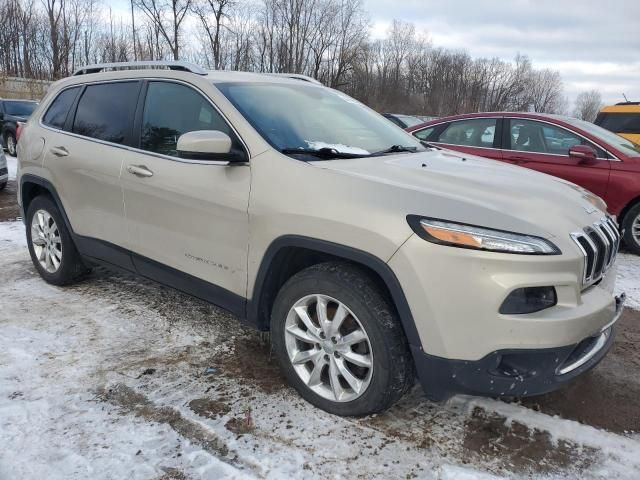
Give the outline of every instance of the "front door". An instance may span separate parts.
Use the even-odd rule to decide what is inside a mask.
[[[503,153],[503,158],[518,165],[540,171],[572,182],[604,198],[608,187],[610,168],[610,163],[605,152],[587,140],[568,130],[549,123],[532,120],[516,118],[510,118],[507,123],[507,131],[505,135],[505,149]],[[598,160],[593,163],[582,163],[568,155],[570,147],[579,144],[587,144],[595,149]]]
[[[248,207],[250,180],[249,164],[230,165],[217,161],[179,159],[176,149],[178,137],[187,132],[201,130],[218,130],[228,134],[234,143],[234,148],[244,148],[235,133],[211,102],[200,91],[186,84],[168,81],[148,81],[145,86],[136,129],[139,150],[130,156],[123,167],[122,180],[126,218],[133,251],[140,256],[134,256],[135,267],[144,275],[150,276],[231,309],[225,300],[242,298],[246,295],[248,236]]]

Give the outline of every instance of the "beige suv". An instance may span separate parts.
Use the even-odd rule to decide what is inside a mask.
[[[362,415],[387,409],[412,386],[416,372],[428,397],[441,401],[456,393],[517,397],[550,391],[595,366],[608,351],[624,299],[613,296],[619,235],[601,200],[575,185],[525,169],[425,145],[351,97],[300,76],[205,71],[188,63],[146,63],[90,65],[54,85],[24,128],[19,141],[19,202],[24,212],[29,250],[35,267],[46,281],[59,286],[78,280],[94,263],[116,266],[166,284],[227,309],[259,330],[270,331],[273,349],[290,384],[311,403],[338,415]]]

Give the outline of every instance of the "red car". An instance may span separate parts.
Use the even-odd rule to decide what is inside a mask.
[[[568,180],[600,196],[607,204],[609,213],[616,215],[626,244],[631,251],[640,254],[640,146],[596,125],[578,119],[547,114],[493,112],[444,117],[405,129],[419,139],[441,147],[502,161],[536,170]]]

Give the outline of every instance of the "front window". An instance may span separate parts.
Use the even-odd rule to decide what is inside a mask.
[[[628,156],[640,156],[640,145],[637,144],[597,125],[581,120],[573,118],[567,118],[563,120],[583,130],[597,138],[604,143],[609,144],[620,150]]]
[[[382,152],[396,146],[412,151],[417,151],[426,149],[418,140],[394,126],[386,119],[355,100],[340,92],[314,85],[299,84],[268,83],[221,83],[216,85],[260,134],[268,142],[279,151],[328,149],[341,153],[365,156]]]
[[[37,103],[33,102],[19,101],[5,101],[5,110],[8,115],[16,116],[21,117],[29,117],[33,112],[37,106]]]
[[[517,151],[555,155],[568,156],[570,148],[576,145],[588,145],[594,148],[598,158],[607,158],[606,152],[592,144],[583,138],[561,127],[541,122],[530,120],[510,119],[510,145],[509,149]]]

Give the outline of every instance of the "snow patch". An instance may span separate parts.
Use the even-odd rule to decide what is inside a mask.
[[[617,259],[617,269],[616,292],[625,292],[627,296],[626,306],[636,310],[640,310],[640,256],[626,253],[619,253]]]
[[[7,154],[6,156],[8,172],[8,179],[10,180],[14,180],[16,179],[17,171],[17,158],[15,157],[10,156]]]

